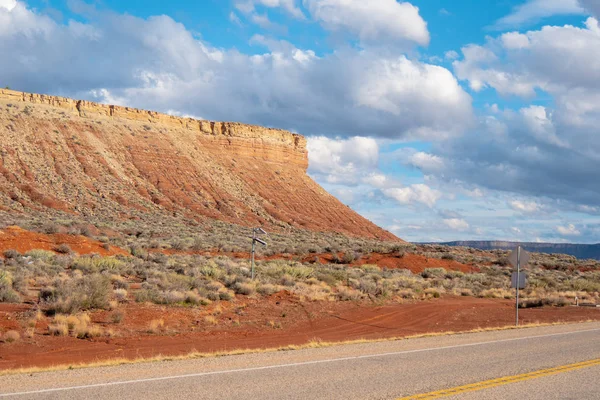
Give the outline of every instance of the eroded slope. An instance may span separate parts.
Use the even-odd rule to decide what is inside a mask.
[[[285,131],[233,123],[220,123],[182,118],[147,111],[55,97],[0,90],[0,206],[3,211],[32,213],[56,210],[99,219],[129,218],[132,213],[166,214],[196,219],[213,218],[243,225],[259,224],[280,229],[295,227],[318,231],[330,231],[359,236],[392,240],[396,238],[359,215],[330,195],[305,174],[308,163],[305,137]]]

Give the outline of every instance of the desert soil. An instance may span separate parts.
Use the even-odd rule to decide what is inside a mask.
[[[124,318],[119,324],[111,322],[110,311],[92,312],[92,321],[115,332],[115,336],[92,339],[78,339],[71,337],[54,337],[47,334],[48,319],[44,317],[37,324],[33,338],[23,338],[17,342],[0,344],[0,370],[5,369],[86,363],[119,358],[131,359],[161,355],[176,356],[195,352],[214,352],[226,350],[274,348],[283,346],[304,344],[313,341],[331,342],[364,339],[378,339],[448,331],[458,332],[480,328],[507,326],[513,323],[514,313],[513,303],[509,300],[483,299],[468,297],[448,297],[419,302],[379,305],[366,302],[318,302],[302,301],[284,291],[273,295],[266,300],[239,297],[235,301],[201,308],[173,307],[139,304],[129,304],[121,308]],[[555,308],[548,307],[520,310],[522,324],[600,320],[600,309],[573,307]],[[36,306],[29,304],[0,304],[0,331],[11,329],[22,330],[23,322]],[[159,332],[148,333],[149,322],[158,318],[164,320],[164,326]],[[215,316],[215,323],[204,320],[207,315]]]

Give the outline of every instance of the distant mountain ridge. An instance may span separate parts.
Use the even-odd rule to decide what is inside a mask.
[[[580,259],[593,259],[600,260],[600,244],[582,244],[560,243],[524,243],[504,241],[452,241],[454,242],[436,243],[441,245],[468,247],[484,250],[510,250],[515,248],[520,245],[529,252],[566,254],[574,256]]]

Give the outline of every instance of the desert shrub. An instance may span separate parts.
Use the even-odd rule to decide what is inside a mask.
[[[445,275],[446,279],[453,279],[460,278],[464,277],[465,274],[463,272],[459,271],[447,271]]]
[[[257,292],[263,295],[268,296],[269,296],[279,291],[279,287],[275,285],[266,283],[268,284],[262,284],[258,286],[257,287]]]
[[[150,256],[147,250],[139,246],[133,246],[128,250],[130,250],[130,254],[135,257],[142,259],[146,259]]]
[[[69,245],[67,244],[60,244],[54,249],[57,253],[64,254],[70,254],[72,251]]]
[[[366,294],[376,295],[378,288],[376,282],[366,279],[360,279],[362,280],[358,281],[357,289]]]
[[[167,292],[163,292],[163,297],[162,295],[163,300],[162,303],[165,304],[171,304],[182,303],[184,302],[186,298],[186,294],[178,291],[165,291]]]
[[[10,272],[6,271],[0,270],[0,303],[18,303],[22,301],[19,295],[13,288],[14,281],[13,280],[13,276]]]
[[[355,254],[352,252],[349,251],[345,252],[341,259],[341,263],[345,264],[349,264],[353,262],[357,258]]]
[[[200,295],[193,291],[188,291],[185,295],[185,303],[193,305],[201,305],[203,304],[205,299],[203,299]]]
[[[40,260],[48,262],[54,259],[55,255],[55,253],[45,250],[35,249],[27,252],[25,254],[26,257],[30,257],[35,260]]]
[[[48,326],[48,330],[50,335],[55,336],[67,336],[69,333],[69,329],[67,324],[68,323],[60,321],[62,322],[58,322],[50,323]]]
[[[115,289],[113,292],[116,300],[119,302],[126,302],[127,300],[128,293],[126,289]]]
[[[286,274],[281,277],[280,284],[284,286],[291,287],[295,285],[296,284],[296,280],[291,276],[287,274]]]
[[[121,311],[117,310],[110,315],[110,319],[113,323],[117,324],[121,323],[124,317],[124,313]]]
[[[233,287],[234,291],[238,294],[246,295],[250,295],[254,293],[256,289],[254,285],[249,283],[244,283],[238,282]]]
[[[70,314],[81,310],[98,309],[108,309],[112,287],[108,278],[98,274],[93,275],[76,278],[65,281],[60,281],[53,287],[47,287],[42,289],[39,296],[41,301],[47,304],[49,312]]]
[[[303,266],[285,266],[281,269],[283,274],[288,275],[292,277],[292,279],[299,280],[304,280],[309,278],[313,276],[314,272],[314,268]]]
[[[523,300],[519,300],[519,308],[528,308],[541,307],[545,304],[544,303],[542,299],[521,299]]]
[[[77,269],[87,273],[101,272],[106,271],[117,271],[121,269],[125,264],[124,262],[116,258],[112,257],[79,257],[75,259],[72,265],[72,269]]]
[[[225,301],[230,301],[235,297],[233,293],[229,291],[225,290],[218,292],[219,295],[219,299]]]
[[[224,271],[216,266],[205,265],[198,269],[199,274],[202,276],[213,279],[221,279],[224,274]]]
[[[491,288],[489,289],[484,290],[479,294],[481,297],[490,298],[500,298],[509,299],[513,297],[513,293],[511,291],[501,288]]]
[[[140,303],[148,302],[157,304],[161,304],[160,303],[161,296],[159,291],[155,288],[151,288],[147,289],[141,289],[136,292],[134,296],[136,302],[142,302]]]
[[[323,283],[315,285],[311,285],[300,282],[298,282],[291,291],[302,299],[307,299],[311,301],[319,301],[328,300],[330,297],[331,291],[330,287]]]
[[[0,303],[19,303],[21,302],[21,298],[18,293],[14,290],[10,288],[4,288],[0,287]]]
[[[338,300],[345,301],[354,301],[358,300],[362,298],[362,295],[360,291],[347,287],[342,286],[338,286],[336,293],[336,297]]]
[[[329,273],[329,271],[325,272],[318,272],[314,277],[320,281],[324,282],[328,285],[332,287],[335,287],[341,279],[338,279],[335,274]]]
[[[8,249],[10,250],[6,250],[3,252],[3,256],[7,259],[15,259],[19,257],[20,255],[21,254],[17,251],[13,249]]]
[[[112,284],[115,289],[123,289],[127,290],[129,288],[129,284],[125,278],[119,275],[111,275],[110,279]]]
[[[426,268],[422,273],[421,271],[421,276],[426,279],[430,278],[441,277],[445,276],[447,271],[443,268]]]
[[[397,292],[397,294],[400,298],[407,299],[411,299],[415,298],[415,295],[413,290],[411,289],[402,289]]]
[[[429,297],[437,298],[441,297],[441,291],[437,288],[428,288],[424,290],[424,294]]]

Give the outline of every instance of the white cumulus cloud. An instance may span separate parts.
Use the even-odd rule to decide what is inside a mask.
[[[562,235],[567,236],[577,236],[581,235],[581,232],[576,228],[574,224],[570,224],[566,226],[557,226],[556,231]]]
[[[429,207],[433,207],[442,196],[441,192],[424,184],[414,184],[409,186],[400,188],[391,188],[383,189],[382,191],[384,195],[397,201],[400,203],[405,205],[418,203],[423,204]]]
[[[469,229],[470,225],[463,219],[456,218],[453,218],[449,219],[445,219],[443,220],[444,224],[450,228],[451,229],[459,231],[464,231]]]
[[[334,31],[347,31],[355,35],[363,42],[371,43],[378,42],[391,43],[404,40],[415,42],[421,45],[428,45],[430,38],[426,23],[420,15],[417,7],[407,2],[399,2],[395,0],[304,0],[304,4],[314,19],[318,21],[327,29]]]
[[[513,210],[525,213],[534,213],[540,210],[540,206],[537,202],[531,201],[526,201],[514,200],[509,202],[509,205]]]
[[[17,5],[17,1],[15,0],[0,0],[0,9],[4,9],[9,11],[13,10],[16,6]]]
[[[320,137],[309,137],[307,146],[309,155],[309,173],[323,176],[328,182],[356,184],[363,176],[372,178],[381,181],[381,177],[374,175],[372,171],[376,170],[379,157],[379,147],[377,143],[373,138],[360,137],[355,137],[347,139],[333,139],[322,136]]]
[[[578,0],[528,0],[527,2],[515,7],[512,13],[502,18],[495,23],[494,27],[498,29],[502,29],[520,26],[527,23],[536,22],[542,19],[556,15],[581,15],[585,12]],[[588,0],[592,2],[596,0]]]

